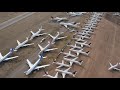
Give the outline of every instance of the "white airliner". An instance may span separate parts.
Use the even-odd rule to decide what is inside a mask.
[[[88,25],[83,28],[87,28],[89,31],[91,29],[92,30],[97,27],[92,25]]]
[[[69,46],[72,48],[82,49],[81,48],[83,47],[80,47],[75,44],[76,45],[66,45]]]
[[[58,49],[58,48],[47,49],[50,48],[51,44],[48,40],[48,45],[43,48],[42,46],[38,44],[38,46],[40,49],[40,51],[38,55],[39,55],[44,52],[47,52]]]
[[[9,52],[4,56],[2,56],[1,52],[0,55],[0,63],[4,61],[7,61],[13,59],[18,58],[18,56],[10,57],[14,51],[14,49],[12,47]]]
[[[71,54],[71,51],[67,52],[69,53],[64,52],[60,52],[62,53],[66,56],[63,57],[70,57],[68,56],[72,57],[76,57],[76,55]]]
[[[88,32],[84,31],[83,32],[79,32],[76,34],[80,35],[84,35],[91,36]]]
[[[66,38],[68,36],[62,37],[58,37],[64,32],[61,33],[59,32],[58,31],[56,36],[52,36],[51,34],[47,34],[52,38],[54,39],[52,41],[51,44],[54,44],[56,40],[60,40]]]
[[[18,46],[17,45],[14,51],[16,51],[20,48],[29,46],[35,44],[33,43],[29,44],[25,44],[28,43],[29,40],[27,36],[26,39],[26,40],[21,43],[17,40]]]
[[[85,26],[87,27],[82,28],[82,32],[89,33],[89,34],[93,34],[94,32],[94,27],[93,29],[90,25],[89,27]]]
[[[116,68],[120,65],[120,63],[118,63],[114,65],[112,65],[109,61],[110,67],[108,70],[115,70],[120,71],[120,69]]]
[[[81,41],[84,42],[85,41],[84,38],[80,38],[74,37],[76,38],[71,38],[77,41]]]
[[[87,31],[91,31],[92,33],[93,29],[93,28],[88,26],[84,26],[86,27],[82,28],[82,30]]]
[[[84,46],[89,47],[90,47],[91,43],[87,44],[87,41],[83,42],[75,42],[75,44],[79,45],[81,45],[79,46],[83,48]]]
[[[44,33],[40,34],[42,30],[43,32],[44,28],[43,30],[41,25],[41,27],[38,31],[34,33],[33,31],[30,31],[32,35],[29,40],[31,40],[35,38],[36,37],[41,36],[46,34],[48,33]]]
[[[49,72],[45,72],[45,75],[42,76],[52,78],[58,78],[58,72],[54,75],[56,76],[52,76],[47,73]]]
[[[69,27],[75,28],[79,28],[79,26],[77,26],[81,23],[71,22],[64,23],[66,22],[64,22],[60,22],[60,25],[64,26],[65,28],[69,29]]]
[[[74,78],[77,73],[77,71],[71,72],[68,71],[72,68],[71,67],[65,70],[56,69],[54,70],[62,74],[62,76],[64,79],[67,74],[73,76]]]
[[[75,35],[82,39],[91,39],[91,37],[86,35]]]
[[[65,17],[60,18],[62,17],[55,17],[55,18],[51,16],[51,20],[54,21],[60,22],[63,21],[67,21],[69,20]]]
[[[87,12],[67,12],[70,16],[74,17],[75,16],[80,16],[84,14],[85,13]]]
[[[26,71],[24,73],[27,75],[29,75],[32,71],[37,70],[39,70],[41,68],[45,68],[49,66],[50,66],[50,64],[38,66],[38,63],[39,65],[41,61],[43,58],[47,58],[42,56],[44,55],[39,55],[38,54],[39,58],[33,65],[27,58],[27,64],[28,64],[30,68]]]
[[[94,31],[87,30],[83,30],[82,32],[88,34],[86,35],[90,34],[88,35],[93,34],[94,34]]]
[[[54,61],[53,64],[55,63],[55,64],[60,66],[57,67],[55,68],[67,67],[69,68],[71,66],[66,64],[65,65],[64,60],[62,60],[62,63]]]
[[[65,58],[64,56],[64,60],[70,63],[70,67],[71,65],[72,67],[73,63],[80,65],[82,65],[83,61],[84,60],[77,61],[75,61],[79,58],[77,57],[73,59]]]
[[[71,48],[70,51],[72,51],[76,53],[78,57],[81,53],[82,54],[86,56],[87,56],[91,53],[89,51],[85,52],[83,52],[83,49],[77,50],[74,49],[76,48]]]

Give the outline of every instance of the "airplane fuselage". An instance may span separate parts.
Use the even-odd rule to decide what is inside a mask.
[[[88,53],[84,52],[81,50],[76,50],[72,49],[70,50],[76,53],[77,53],[77,57],[80,53],[81,54],[88,56]]]
[[[42,31],[38,31],[32,35],[30,39],[31,41],[34,37],[39,36],[39,33]]]
[[[57,72],[63,73],[74,76],[75,75],[71,72],[69,72],[61,70],[56,69]]]
[[[23,42],[14,49],[16,50],[20,48],[24,46],[22,45],[24,45],[29,41],[27,40],[26,40]]]
[[[72,60],[67,58],[64,58],[65,61],[71,62],[71,67],[73,63],[75,63],[79,65],[80,65],[83,64],[78,61],[75,60],[77,59]]]
[[[52,43],[54,43],[56,41],[60,34],[58,34],[53,38]]]
[[[42,60],[38,59],[33,66],[29,69],[28,70],[26,73],[26,75],[29,75],[34,69],[35,71],[35,69],[40,62]]]
[[[62,63],[56,62],[56,64],[61,66],[62,68],[62,66],[69,67],[71,67],[69,65]],[[59,66],[58,65],[58,67],[59,67]]]

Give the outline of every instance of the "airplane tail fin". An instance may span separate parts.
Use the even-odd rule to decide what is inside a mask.
[[[30,38],[26,37],[26,41],[27,40]]]
[[[77,73],[77,71],[74,71],[73,73],[73,77],[75,77]]]
[[[41,31],[46,30],[42,28],[42,25],[39,29],[39,31]]]
[[[52,19],[55,17],[51,16],[51,20]]]
[[[27,72],[28,71],[23,72],[26,74]]]
[[[80,62],[80,66],[81,64],[82,66],[83,60],[78,61]]]
[[[91,45],[91,43],[88,44]]]
[[[87,53],[91,52],[89,51],[85,52]]]

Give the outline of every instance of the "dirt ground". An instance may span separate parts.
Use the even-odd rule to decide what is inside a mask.
[[[0,23],[1,23],[10,19],[16,17],[16,16],[21,14],[25,12],[0,12]]]
[[[94,78],[98,77],[101,78],[101,77],[105,78],[110,77],[115,78],[120,76],[118,72],[112,72],[108,71],[109,65],[108,61],[111,61],[111,63],[115,64],[119,62],[120,50],[119,52],[120,46],[119,48],[120,40],[119,36],[120,32],[119,30],[120,26],[119,25],[112,22],[104,17],[103,18],[100,22],[95,30],[95,35],[92,35],[92,39],[88,41],[92,43],[91,48],[85,48],[85,51],[89,50],[91,52],[90,53],[89,57],[82,56],[84,55],[79,56],[79,59],[84,61],[83,65],[81,66],[74,64],[71,70],[72,71],[76,71],[78,72],[76,76],[78,78]],[[34,14],[0,31],[0,52],[4,55],[8,52],[11,47],[15,48],[17,44],[16,40],[19,40],[20,42],[24,41],[27,36],[30,36],[30,32],[31,30],[35,32],[37,31],[41,24],[45,30],[44,32],[51,33],[52,35],[56,35],[57,31],[64,32],[64,34],[62,35],[68,36],[67,38],[56,42],[51,48],[56,47],[58,48],[58,50],[52,51],[45,54],[48,57],[40,64],[45,64],[52,63],[54,59],[55,59],[60,62],[62,61],[63,57],[63,55],[61,55],[56,59],[57,56],[61,50],[66,44],[66,43],[70,41],[74,33],[75,32],[72,33],[68,32],[65,28],[61,26],[56,23],[51,23],[50,21],[50,17],[53,16],[59,16],[63,17],[68,15],[62,12],[38,12]],[[33,64],[38,58],[37,54],[40,50],[37,45],[38,44],[39,44],[44,47],[46,46],[48,41],[53,39],[49,37],[42,43],[40,43],[43,37],[44,37],[48,36],[46,35],[35,38],[30,42],[35,43],[33,46],[30,46],[26,48],[22,48],[17,52],[13,54],[20,56],[17,59],[6,62],[1,63],[0,66],[0,77],[3,78],[46,78],[42,76],[45,74],[43,69],[36,71],[35,71],[31,74],[27,76],[23,72],[29,69],[27,64],[26,63],[26,59],[29,59]],[[90,17],[91,13],[89,13],[79,17],[70,18],[69,22],[70,21],[76,21],[81,23],[80,25],[79,32],[84,25]],[[56,65],[50,65],[52,66],[46,68],[46,71],[48,71],[50,75],[55,75],[55,71]],[[69,47],[68,47],[63,51],[67,52],[69,51]],[[74,44],[74,41],[70,42]],[[70,75],[66,77],[70,78]],[[58,76],[61,77],[61,75]]]

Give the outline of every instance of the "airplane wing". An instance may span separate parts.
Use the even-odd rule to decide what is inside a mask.
[[[22,44],[17,40],[18,45]]]
[[[76,22],[71,22],[71,24],[74,24]]]
[[[7,58],[3,61],[7,61],[13,59],[18,58],[18,56],[16,56],[14,57]]]
[[[110,66],[112,66],[112,65],[109,61]]]
[[[38,46],[42,52],[43,48],[44,49],[41,45],[38,44]]]
[[[34,65],[27,59],[27,64],[28,64],[30,68]]]
[[[46,52],[51,51],[59,48],[51,48],[53,49],[49,49],[45,50]]]
[[[45,68],[46,67],[50,66],[50,64],[46,64],[48,65],[37,66],[35,69]]]
[[[3,58],[2,54],[0,52],[0,59]]]
[[[51,34],[47,34],[52,38],[54,38]]]
[[[57,38],[59,40],[67,37],[66,35],[65,37],[61,37]]]
[[[120,71],[120,69],[116,68],[113,69]]]
[[[32,35],[36,34],[32,31],[30,31]]]
[[[41,33],[43,34],[38,34],[38,36],[41,36],[46,34],[48,33]]]
[[[68,72],[69,71],[71,67],[65,70],[63,71]]]
[[[29,44],[26,44],[22,46],[24,47],[29,46],[35,44],[33,43]]]

